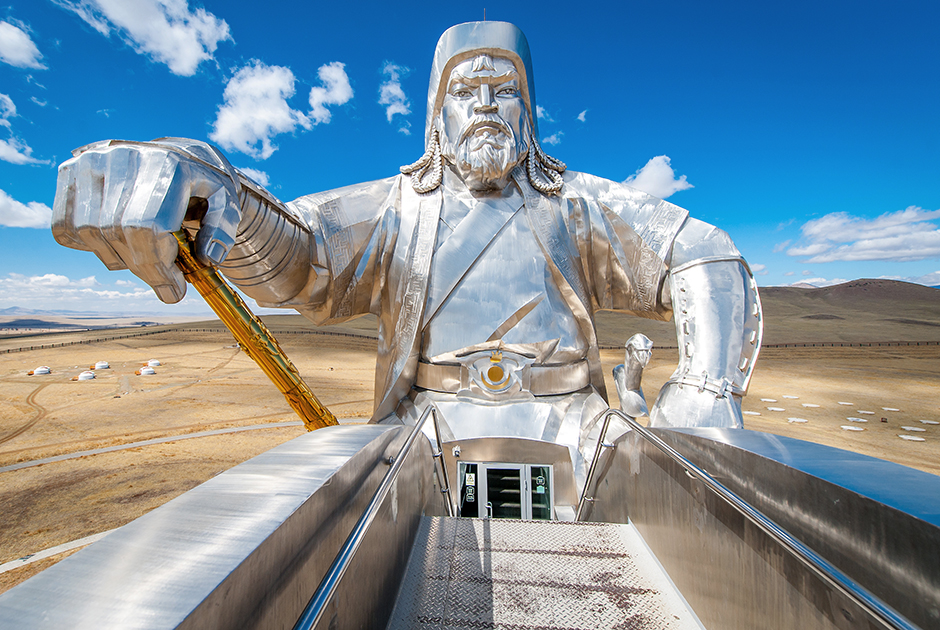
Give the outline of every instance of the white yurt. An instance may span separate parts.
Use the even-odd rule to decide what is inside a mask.
[[[161,366],[161,362],[157,359],[150,359],[146,364],[150,367],[157,367]]]
[[[110,369],[110,364],[106,361],[97,361],[94,366],[93,366],[89,368],[95,370],[104,369]]]
[[[95,379],[97,377],[93,371],[83,371],[78,375],[77,380],[82,381]]]
[[[27,373],[30,375],[46,375],[51,373],[51,369],[47,366],[40,366],[33,370]]]
[[[136,372],[137,375],[155,375],[156,371],[152,367],[148,366],[145,366]]]

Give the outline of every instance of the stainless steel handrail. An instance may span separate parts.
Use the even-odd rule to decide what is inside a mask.
[[[920,629],[800,541],[700,468],[687,459],[657,436],[618,409],[609,409],[605,416],[605,421],[612,415],[619,416],[642,437],[684,468],[687,474],[699,480],[780,544],[821,578],[840,591],[857,605],[889,628],[901,630],[916,630]]]
[[[598,437],[597,446],[592,461],[578,505],[575,520],[581,521],[586,503],[594,501],[594,498],[587,496],[595,477],[597,468],[600,458],[601,451],[605,448],[609,449],[614,448],[613,444],[604,442],[609,426],[612,415],[608,410],[604,415],[604,419],[602,427]]]
[[[438,453],[434,458],[440,458],[442,470],[444,469],[443,460],[440,456],[441,442],[438,428],[436,407],[427,407],[396,456],[390,458],[391,467],[386,473],[367,507],[352,529],[345,543],[338,553],[319,586],[294,626],[294,630],[310,630],[317,627],[323,616],[355,554],[359,548],[370,526],[377,515],[400,471],[406,458],[429,416],[433,414]],[[442,492],[447,494],[448,514],[452,513],[452,507],[445,469]]]

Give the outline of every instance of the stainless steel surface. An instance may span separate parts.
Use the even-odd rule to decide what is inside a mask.
[[[392,630],[423,628],[541,628],[576,629],[623,628],[646,629],[659,628],[682,629],[701,627],[670,584],[632,527],[628,525],[482,519],[423,518],[402,589],[388,628]]]
[[[751,628],[757,627],[848,628],[895,628],[912,629],[916,626],[826,559],[710,476],[650,431],[625,416],[623,420],[633,429],[620,440],[607,482],[599,487],[590,520],[625,520],[628,515],[707,627]],[[667,438],[675,432],[662,431]],[[623,415],[614,409],[609,413]]]
[[[629,338],[625,346],[625,363],[617,366],[612,370],[618,393],[621,411],[634,419],[640,417],[648,415],[649,411],[641,386],[641,382],[643,369],[647,366],[652,354],[653,344],[645,335],[638,333]]]
[[[396,483],[403,466],[425,423],[434,412],[434,408],[428,408],[419,421],[412,429],[397,454],[389,458],[390,466],[366,508],[353,527],[342,547],[334,559],[320,584],[294,625],[294,630],[308,630],[318,627],[326,614],[328,606],[337,592],[340,583],[349,568],[368,533],[371,526],[386,500],[390,491]],[[382,571],[383,567],[376,570]]]
[[[370,426],[330,427],[298,437],[224,473],[125,526],[0,596],[0,628],[291,628],[387,470],[387,457],[397,452],[407,433],[402,427]],[[334,602],[338,614],[351,625],[381,627],[391,610],[421,513],[444,513],[439,494],[433,487],[433,465],[429,446],[423,439],[405,467],[363,545],[363,560],[353,564]]]
[[[689,429],[661,433],[661,437],[744,499],[913,622],[926,629],[940,626],[940,477],[881,460],[812,443],[754,432],[716,429]]]
[[[692,261],[683,261],[674,250],[673,268],[670,274],[672,301],[679,345],[679,363],[675,372],[663,387],[651,413],[651,427],[743,427],[740,401],[746,390],[759,350],[763,327],[763,321],[756,284],[746,264],[725,236],[719,243],[728,250],[724,255],[712,255]],[[718,247],[703,237],[702,242]]]
[[[433,441],[433,456],[435,460],[435,470],[439,471],[440,475],[439,482],[440,486],[440,490],[443,496],[447,516],[454,516],[454,512],[456,503],[454,499],[443,453],[443,441],[441,435],[441,430],[437,410],[432,407],[431,411],[433,419],[434,434]]]
[[[205,200],[202,229],[196,243],[196,254],[204,263],[218,265],[234,244],[239,217],[239,182],[234,170],[218,150],[196,141],[170,138],[147,143],[107,141],[77,150],[74,157],[60,165],[52,221],[53,236],[63,245],[94,252],[110,270],[129,269],[151,286],[163,302],[174,303],[182,299],[186,288],[182,274],[174,264],[178,247],[173,233],[180,229],[192,197]]]
[[[436,48],[429,87],[425,156],[404,175],[320,193],[283,204],[233,169],[217,150],[195,140],[167,139],[146,143],[106,142],[87,147],[61,167],[52,230],[62,244],[94,251],[111,268],[130,267],[166,301],[179,301],[185,286],[172,264],[176,244],[169,237],[190,214],[202,219],[195,254],[205,262],[219,263],[234,283],[265,306],[294,307],[316,323],[332,323],[370,312],[380,319],[373,421],[414,422],[422,410],[415,385],[419,361],[449,370],[474,353],[506,352],[524,357],[531,374],[545,374],[551,387],[529,391],[510,378],[514,394],[542,399],[562,421],[545,434],[536,427],[523,427],[515,434],[554,440],[580,452],[571,459],[582,484],[590,456],[596,398],[606,397],[592,315],[599,309],[620,310],[644,317],[668,319],[675,303],[682,356],[676,382],[666,387],[651,411],[654,424],[741,426],[739,395],[745,388],[760,340],[760,316],[755,285],[726,233],[689,218],[685,210],[624,185],[567,169],[538,146],[533,68],[526,39],[517,27],[497,21],[460,24],[445,32]],[[492,403],[457,394],[451,400],[475,409]],[[707,374],[705,389],[683,384]],[[504,429],[481,426],[478,435],[492,435]],[[582,361],[586,361],[590,385],[585,386]]]
[[[596,485],[596,477],[602,453],[609,453],[614,448],[614,444],[606,441],[608,431],[613,414],[605,413],[602,427],[597,438],[597,443],[592,460],[578,504],[576,513],[575,520],[580,521],[584,521],[585,506],[589,503],[593,503],[595,499],[590,494],[594,489]]]

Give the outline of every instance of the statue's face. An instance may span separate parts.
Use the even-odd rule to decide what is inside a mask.
[[[508,183],[512,169],[524,158],[527,150],[525,139],[528,128],[525,104],[521,94],[519,74],[510,60],[482,55],[463,62],[454,67],[449,77],[440,115],[436,123],[441,136],[442,154],[470,189],[479,191],[500,190]]]

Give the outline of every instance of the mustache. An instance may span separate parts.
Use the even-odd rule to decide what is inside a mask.
[[[461,144],[480,129],[488,127],[496,130],[504,134],[510,138],[514,138],[514,134],[511,128],[506,121],[496,114],[475,114],[463,127],[460,134],[458,144]]]

